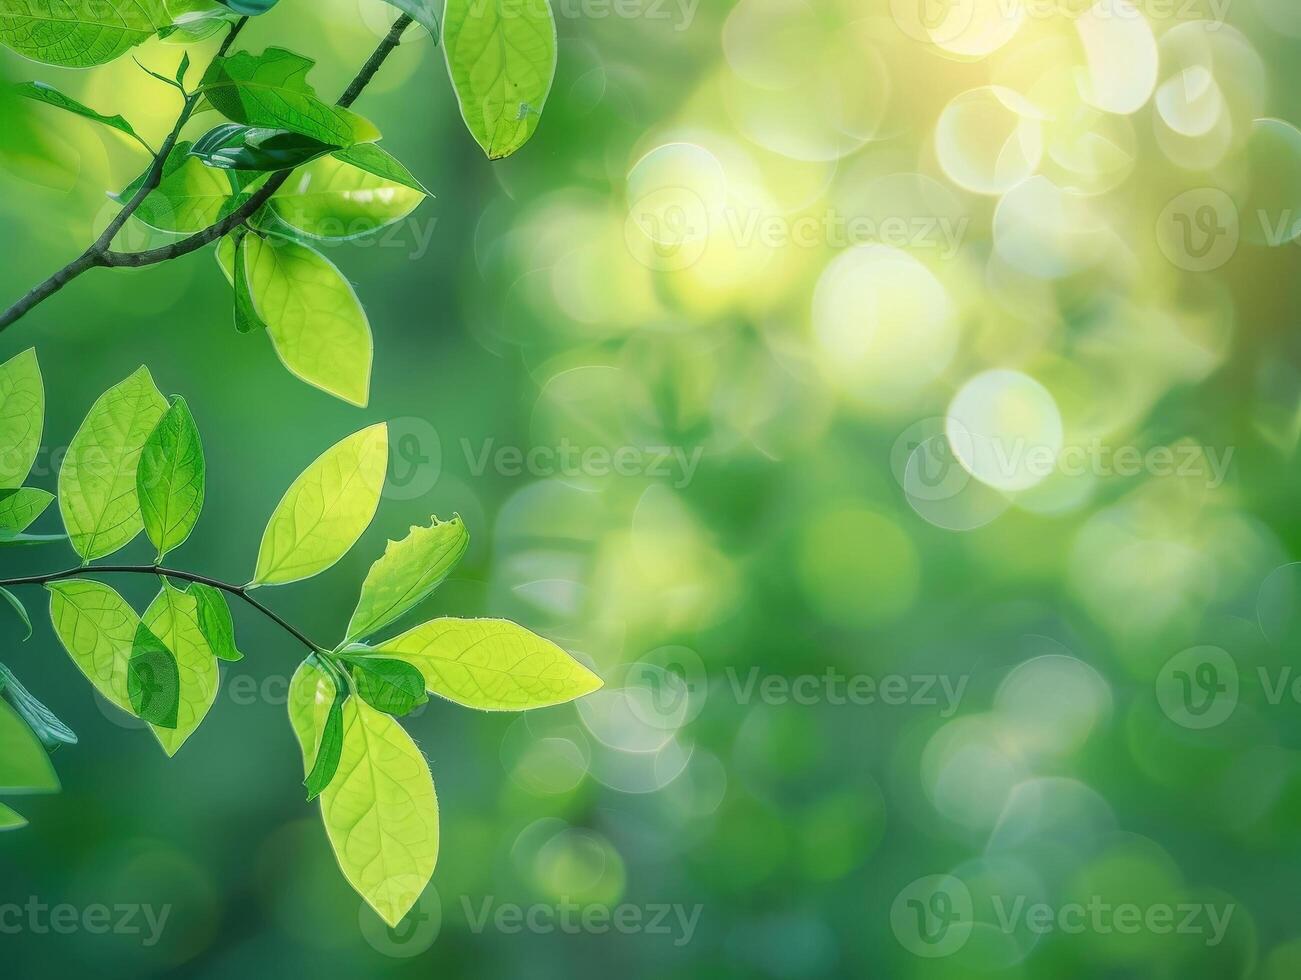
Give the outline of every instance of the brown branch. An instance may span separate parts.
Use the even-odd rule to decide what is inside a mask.
[[[284,183],[293,171],[288,170],[275,173],[242,205],[219,222],[201,231],[166,246],[135,253],[111,251],[112,240],[131,215],[161,180],[163,164],[179,137],[179,133],[194,111],[202,90],[189,95],[176,124],[161,148],[140,189],[115,217],[103,234],[76,259],[36,286],[0,316],[0,330],[4,329],[87,270],[96,267],[142,267],[170,260],[197,250],[245,223]],[[408,15],[402,14],[336,103],[341,107],[350,107],[401,40],[402,34],[413,21]],[[243,18],[234,24],[218,53],[224,55],[247,19]]]

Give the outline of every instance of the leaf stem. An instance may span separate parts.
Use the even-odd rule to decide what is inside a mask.
[[[0,332],[5,329],[84,272],[94,267],[142,267],[170,260],[197,250],[243,224],[286,182],[292,170],[275,172],[245,203],[213,226],[168,245],[136,253],[115,252],[111,248],[113,238],[148,195],[160,182],[165,161],[178,139],[181,130],[197,107],[202,91],[202,87],[188,95],[173,129],[160,148],[139,190],[114,218],[102,235],[74,260],[37,285],[0,315]],[[399,17],[337,102],[340,107],[349,108],[369,83],[392,51],[400,44],[402,35],[413,19],[404,13]],[[248,19],[244,17],[234,23],[217,53],[217,58],[224,55]]]
[[[57,581],[96,573],[107,574],[144,574],[203,584],[238,597],[280,627],[313,652],[328,655],[328,650],[316,643],[273,611],[249,594],[247,587],[233,584],[191,572],[154,565],[101,565],[97,566],[82,566],[77,568],[10,579],[0,580],[0,587],[11,587],[25,585],[43,585]]]

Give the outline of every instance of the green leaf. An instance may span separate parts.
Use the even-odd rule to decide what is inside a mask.
[[[57,792],[60,788],[57,776],[42,743],[9,704],[0,699],[0,791],[24,793]]]
[[[56,634],[78,668],[106,699],[128,713],[134,713],[127,686],[127,673],[139,619],[123,598],[109,586],[92,580],[71,579],[46,584],[51,596],[51,619]]]
[[[335,151],[332,157],[391,182],[401,184],[426,196],[432,196],[429,192],[410,172],[401,162],[377,144],[371,143],[361,143]]]
[[[29,474],[40,447],[45,411],[44,387],[34,347],[30,348],[0,365],[0,488],[18,488]]]
[[[602,686],[602,680],[551,642],[509,621],[485,619],[439,619],[423,624],[392,640],[385,641],[372,648],[349,646],[345,653],[394,657],[407,661],[420,670],[429,692],[467,707],[485,710],[525,710],[567,702],[591,693]]]
[[[58,534],[30,534],[0,529],[0,548],[38,546],[66,541],[68,535]]]
[[[186,590],[196,601],[199,625],[210,649],[217,658],[232,662],[243,660],[243,654],[237,649],[233,620],[225,596],[218,590],[204,583],[190,583]]]
[[[303,781],[307,792],[306,801],[310,802],[320,796],[333,780],[337,773],[342,753],[344,733],[343,707],[347,700],[346,696],[336,696],[328,711],[317,747],[312,768]]]
[[[240,15],[254,16],[262,14],[274,7],[278,0],[218,0],[223,4]]]
[[[179,44],[194,43],[205,39],[238,17],[234,12],[212,0],[164,0],[167,14],[171,23],[159,30],[159,37],[168,43]],[[177,81],[182,80],[179,73]]]
[[[0,593],[13,609],[25,626],[26,632],[23,638],[24,642],[32,636],[33,629],[30,617],[23,603],[8,589],[0,588]],[[0,665],[0,671],[4,671],[3,665]]]
[[[228,178],[222,173],[204,165],[200,160],[188,155],[192,145],[182,140],[168,154],[159,186],[149,193],[133,215],[151,227],[168,232],[191,233],[203,230],[230,214],[239,204]],[[132,198],[145,178],[143,174],[114,198],[123,204]]]
[[[44,63],[63,67],[84,68],[109,62],[146,40],[168,22],[160,0],[0,0],[0,41],[25,57]]]
[[[312,237],[328,239],[346,239],[364,236],[403,219],[413,212],[424,199],[425,194],[328,156],[316,160],[295,172],[268,203],[279,220],[296,231]]]
[[[389,926],[396,926],[419,898],[432,876],[438,853],[438,808],[432,778],[424,758],[412,739],[394,719],[355,698],[349,698],[343,707],[344,743],[337,774],[321,796],[321,811],[331,844],[346,879]]]
[[[444,52],[463,118],[472,134],[491,160],[503,159],[520,149],[535,132],[558,65],[556,24],[547,0],[447,0],[444,18]]]
[[[235,123],[227,123],[215,127],[195,142],[188,152],[209,168],[229,170],[268,172],[293,168],[339,149],[339,144],[322,141],[311,136],[282,129],[246,126]]]
[[[28,821],[18,813],[4,804],[0,804],[0,832],[19,829],[28,825]]]
[[[345,109],[330,105],[318,97],[306,78],[315,61],[282,48],[269,47],[260,55],[244,52],[215,59],[206,72],[200,89],[210,105],[232,121],[252,126],[294,131],[337,146],[377,140],[380,132],[365,119]]]
[[[179,700],[177,721],[175,729],[153,726],[152,730],[168,756],[174,756],[206,716],[216,698],[219,681],[218,663],[201,627],[195,596],[178,590],[164,579],[163,588],[144,614],[143,621],[174,655],[179,671]]]
[[[383,556],[372,565],[363,584],[360,597],[347,629],[345,643],[362,639],[390,625],[430,595],[460,561],[468,547],[469,537],[460,516],[448,522],[439,522],[435,516],[430,527],[412,527],[408,536],[399,541],[389,541]]]
[[[0,688],[18,713],[42,742],[46,749],[51,751],[64,744],[78,744],[77,735],[47,707],[28,691],[5,665],[0,664]]]
[[[114,129],[130,137],[148,149],[148,145],[144,142],[127,120],[121,115],[105,115],[94,110],[43,82],[31,81],[23,83],[15,84],[12,89],[20,96],[40,102],[92,120]]]
[[[137,471],[137,489],[143,523],[148,537],[158,550],[158,559],[160,563],[168,552],[183,543],[193,530],[203,505],[205,493],[205,462],[199,433],[184,398],[177,396],[143,446]]]
[[[430,0],[386,0],[392,5],[408,15],[427,30],[436,42],[439,38],[440,33],[438,19],[433,4]]]
[[[386,473],[388,454],[387,426],[382,422],[347,437],[318,457],[292,484],[272,514],[262,538],[253,585],[282,584],[312,577],[335,564],[356,542],[375,515]]]
[[[14,490],[0,490],[0,530],[16,533],[25,530],[42,513],[54,499],[53,495],[44,490],[30,487],[25,487]]]
[[[369,322],[351,285],[330,261],[306,245],[281,239],[271,240],[250,234],[244,239],[245,269],[254,312],[265,327],[284,366],[301,380],[360,408],[368,404],[373,343]]]
[[[345,660],[356,667],[354,675],[358,696],[378,710],[397,716],[405,715],[428,700],[424,687],[423,677],[415,667],[400,660],[379,657],[345,656]]]
[[[291,725],[302,751],[305,777],[304,784],[309,787],[309,800],[316,797],[333,776],[342,746],[342,704],[347,692],[339,689],[332,674],[314,653],[303,661],[291,679],[288,694],[288,711]],[[326,738],[327,728],[333,726],[337,714],[338,725],[327,744]],[[313,774],[320,787],[311,792]],[[322,747],[326,755],[322,759]]]
[[[216,250],[216,258],[227,280],[232,286],[234,294],[233,307],[234,325],[239,333],[249,333],[267,329],[260,319],[253,305],[247,274],[247,258],[243,242],[249,234],[247,228],[241,227],[221,239]]]
[[[168,407],[146,368],[142,367],[98,398],[72,440],[58,479],[60,511],[74,548],[87,561],[108,555],[127,544],[143,527],[136,487],[136,471],[143,446]]]
[[[171,730],[176,729],[178,720],[180,678],[177,660],[169,649],[150,629],[145,623],[138,624],[132,652],[128,665],[127,682],[128,694],[135,714],[152,725]]]

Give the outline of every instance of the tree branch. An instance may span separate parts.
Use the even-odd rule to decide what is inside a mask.
[[[86,566],[55,572],[22,577],[0,581],[0,588],[25,585],[42,585],[52,582],[94,574],[142,574],[173,578],[184,581],[200,583],[236,596],[241,599],[284,630],[309,649],[317,653],[329,653],[326,649],[315,643],[273,611],[248,594],[247,588],[197,574],[155,565],[104,565],[100,566]]]
[[[150,192],[157,188],[167,156],[176,144],[181,130],[196,109],[202,89],[188,96],[172,131],[162,145],[139,190],[115,217],[101,236],[73,261],[36,286],[0,315],[0,332],[89,269],[97,267],[140,267],[160,263],[197,250],[243,224],[285,183],[292,171],[274,173],[253,196],[220,222],[175,243],[142,252],[124,253],[111,250],[112,240]],[[350,107],[401,40],[401,35],[413,21],[408,15],[402,14],[336,103],[342,107]],[[233,25],[217,54],[224,55],[247,20],[243,18]]]

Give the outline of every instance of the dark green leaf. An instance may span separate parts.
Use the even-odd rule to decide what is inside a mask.
[[[43,82],[31,81],[14,85],[13,90],[20,96],[50,105],[98,122],[125,134],[148,148],[128,121],[121,115],[105,115],[94,110]]]
[[[0,548],[11,547],[30,547],[67,541],[67,534],[39,534],[17,533],[0,530]]]
[[[31,637],[33,630],[29,615],[22,602],[11,592],[8,589],[0,588],[0,593],[15,611],[26,628],[26,633],[23,638],[24,642]],[[0,665],[1,670],[4,665]]]
[[[178,721],[180,683],[179,670],[175,656],[166,646],[142,621],[137,627],[127,673],[128,696],[137,716],[150,723],[166,729],[176,729]]]
[[[337,771],[342,752],[344,736],[343,705],[347,699],[345,686],[340,686],[326,720],[321,736],[313,768],[304,781],[309,802],[319,796],[329,785]]]
[[[213,653],[220,659],[233,662],[243,659],[243,654],[237,649],[233,622],[227,601],[221,591],[202,583],[191,583],[186,591],[196,599],[200,627]]]
[[[222,124],[205,134],[189,148],[189,155],[197,158],[211,168],[252,171],[273,171],[291,169],[340,148],[338,144],[325,143],[313,137],[292,131],[231,124]]]
[[[438,41],[440,34],[440,28],[438,18],[431,0],[386,0],[392,5],[410,16],[418,23],[427,29],[434,40]]]
[[[423,677],[417,668],[403,661],[388,658],[345,655],[341,658],[355,667],[354,675],[358,694],[367,703],[378,710],[401,717],[428,700]]]
[[[5,665],[0,664],[0,688],[13,706],[40,739],[47,749],[52,751],[62,744],[77,744],[78,740],[74,732],[41,702],[32,696]]]
[[[175,75],[175,79],[178,84],[183,84],[184,78],[190,65],[190,61],[188,51],[182,53],[183,54]]]
[[[274,7],[278,0],[216,0],[237,13],[243,15],[254,16],[262,14]]]

